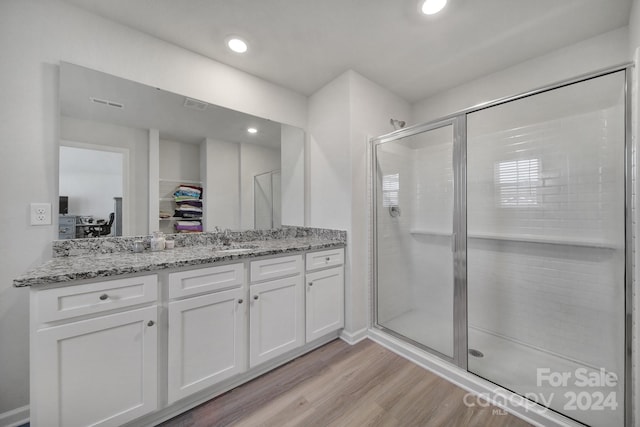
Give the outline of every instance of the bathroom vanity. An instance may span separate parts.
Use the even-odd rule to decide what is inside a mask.
[[[265,232],[230,233],[203,233],[199,236],[177,237],[175,249],[137,254],[127,251],[127,238],[114,238],[84,243],[69,241],[54,247],[55,256],[51,261],[15,280],[14,286],[29,286],[31,313],[31,424],[35,426],[144,425],[157,423],[222,393],[337,337],[344,323],[344,257],[345,233],[290,227],[275,236]]]

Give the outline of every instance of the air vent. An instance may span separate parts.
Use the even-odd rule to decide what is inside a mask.
[[[208,104],[202,101],[186,97],[184,103],[184,107],[201,111],[205,110],[207,108]]]
[[[113,101],[106,100],[93,97],[90,97],[91,102],[103,105],[121,109],[124,108],[124,105],[120,103]]]

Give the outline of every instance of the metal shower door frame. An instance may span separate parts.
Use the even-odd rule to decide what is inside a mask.
[[[624,90],[624,136],[624,200],[625,252],[624,281],[625,309],[624,378],[625,382],[624,409],[625,426],[634,426],[633,381],[635,376],[633,370],[633,286],[634,280],[633,263],[633,216],[635,212],[633,204],[633,185],[635,181],[633,157],[637,148],[633,141],[632,126],[632,108],[633,62],[617,65],[567,79],[515,95],[509,96],[486,102],[461,110],[433,121],[408,127],[377,137],[370,139],[371,155],[371,219],[372,223],[371,236],[371,317],[373,327],[395,336],[468,371],[467,338],[467,251],[466,184],[467,138],[466,119],[468,114],[510,102],[618,72],[624,72],[625,83]],[[379,325],[377,321],[377,240],[376,229],[377,183],[375,178],[377,169],[377,156],[376,149],[378,145],[439,128],[449,124],[454,124],[454,231],[456,235],[454,239],[454,336],[454,358],[449,357],[393,332]]]
[[[372,310],[371,314],[372,326],[398,338],[407,341],[420,348],[466,370],[467,366],[467,336],[466,249],[466,115],[461,115],[429,123],[399,130],[391,134],[371,139],[371,171],[373,175],[371,183],[372,219]],[[381,145],[397,141],[412,136],[442,128],[451,125],[453,129],[453,154],[452,159],[454,190],[454,199],[452,241],[453,262],[451,266],[453,270],[453,358],[425,345],[410,339],[398,333],[379,324],[377,316],[377,290],[378,280],[377,267],[378,251],[377,222],[376,208],[378,200],[378,183],[376,178],[377,164],[377,148]]]

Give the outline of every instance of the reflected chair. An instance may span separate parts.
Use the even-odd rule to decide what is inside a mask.
[[[106,236],[111,234],[111,230],[115,217],[115,213],[113,212],[109,214],[109,218],[108,222],[100,224],[100,222],[94,226],[89,227],[87,231],[87,237],[97,237]]]

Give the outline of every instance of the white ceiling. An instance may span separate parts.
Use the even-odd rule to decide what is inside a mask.
[[[627,25],[632,0],[450,0],[446,10],[429,18],[418,13],[419,0],[67,0],[85,9],[303,94],[310,95],[345,71],[351,69],[389,89],[409,102],[414,102],[468,81],[587,38]],[[241,35],[250,43],[250,51],[243,56],[227,51],[224,41],[230,35]]]

